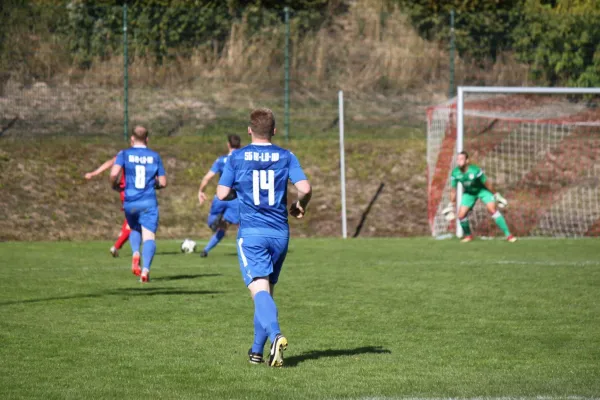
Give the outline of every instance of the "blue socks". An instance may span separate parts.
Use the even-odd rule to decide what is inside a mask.
[[[254,341],[252,345],[251,351],[254,353],[263,354],[264,347],[268,338],[268,334],[260,324],[256,313],[255,311],[254,318]]]
[[[131,249],[132,249],[132,253],[138,252],[139,254],[142,239],[141,232],[136,230],[132,230],[129,237]]]
[[[255,310],[255,321],[257,320],[260,325],[268,335],[271,342],[275,340],[276,336],[281,333],[278,321],[277,308],[272,296],[266,291],[260,291],[254,296]]]
[[[154,256],[156,251],[156,244],[155,240],[148,240],[143,243],[142,261],[143,263],[143,269],[148,269],[149,271]]]
[[[220,229],[215,232],[215,233],[211,238],[206,246],[204,250],[207,253],[219,243],[225,235],[225,230]]]

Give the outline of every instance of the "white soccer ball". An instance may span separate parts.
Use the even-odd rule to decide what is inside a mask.
[[[181,252],[184,253],[194,253],[194,252],[196,248],[196,242],[192,240],[188,239],[186,239],[182,242],[181,247]]]

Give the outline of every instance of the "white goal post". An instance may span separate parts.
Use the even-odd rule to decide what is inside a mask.
[[[509,200],[509,206],[504,212],[512,232],[520,236],[599,236],[600,230],[600,88],[494,87],[458,87],[458,96],[444,104],[427,109],[428,217],[432,235],[438,237],[455,233],[460,236],[458,224],[446,221],[440,212],[448,204],[450,196],[449,176],[455,164],[455,155],[462,150],[468,151],[471,162],[482,167],[495,188]],[[475,235],[494,236],[500,233],[494,225],[482,204],[478,204],[469,216]]]
[[[342,238],[347,239],[347,223],[346,200],[346,190],[345,167],[345,157],[344,134],[345,136],[344,127],[344,104],[343,91],[338,91],[338,110],[339,132],[340,156],[340,176],[341,196],[342,216],[341,214],[342,224]]]

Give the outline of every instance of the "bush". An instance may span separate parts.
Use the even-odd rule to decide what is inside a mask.
[[[519,60],[531,66],[532,79],[540,84],[551,85],[563,85],[583,87],[595,87],[600,86],[600,3],[593,0],[561,0],[554,6],[544,4],[539,0],[527,0],[522,21],[514,33],[515,43],[515,48]]]

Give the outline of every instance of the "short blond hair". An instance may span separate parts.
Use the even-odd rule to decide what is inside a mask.
[[[147,129],[142,126],[138,125],[139,126],[135,126],[132,130],[132,135],[136,141],[142,142],[146,142],[149,133]]]
[[[260,108],[252,111],[250,115],[250,127],[254,136],[258,138],[265,139],[270,139],[274,135],[275,125],[275,118],[273,113],[271,109],[265,108]]]

